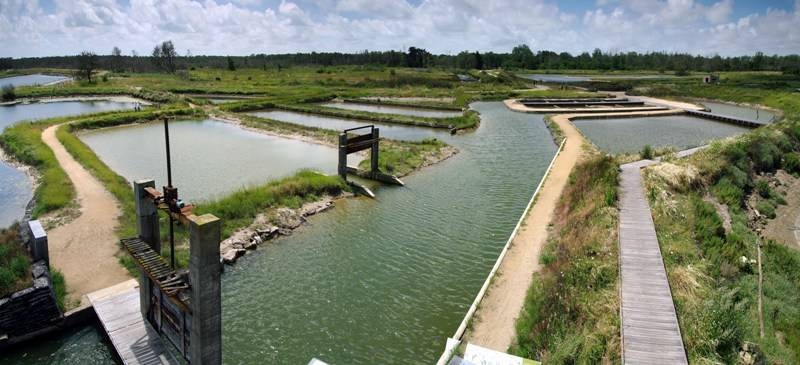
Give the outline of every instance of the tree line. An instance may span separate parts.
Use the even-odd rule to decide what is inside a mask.
[[[179,55],[172,41],[167,41],[155,46],[152,54],[143,56],[133,52],[129,55],[123,55],[121,50],[115,46],[110,55],[94,55],[93,60],[98,67],[116,71],[137,72],[163,72],[174,73],[179,69],[202,68],[236,69],[241,68],[266,68],[303,66],[371,65],[393,67],[438,67],[456,69],[557,69],[623,70],[692,71],[716,72],[723,71],[780,71],[800,75],[800,55],[766,55],[760,52],[750,55],[731,57],[691,55],[687,53],[645,52],[604,52],[598,49],[574,55],[567,52],[558,53],[546,50],[533,51],[526,45],[515,46],[510,53],[466,51],[453,55],[433,54],[422,48],[410,47],[407,52],[395,51],[365,51],[356,53],[322,52],[283,54],[252,54],[248,56],[229,56]],[[36,57],[30,58],[0,58],[0,69],[47,68],[79,68],[80,60],[86,56],[85,52],[75,56]]]

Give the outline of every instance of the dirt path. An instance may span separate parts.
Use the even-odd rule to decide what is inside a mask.
[[[555,161],[542,187],[536,200],[501,264],[497,275],[475,314],[472,327],[465,335],[465,341],[495,350],[505,352],[515,342],[515,323],[523,307],[527,291],[532,282],[534,272],[540,269],[539,254],[548,237],[547,227],[573,167],[583,156],[583,145],[588,142],[569,120],[573,118],[600,118],[608,116],[673,114],[675,110],[629,113],[622,112],[612,113],[571,114],[553,115],[552,119],[562,130],[566,139],[564,148]]]
[[[120,214],[120,209],[115,199],[100,182],[79,164],[66,150],[57,138],[55,132],[59,126],[51,126],[42,133],[42,141],[51,148],[59,163],[75,186],[77,202],[80,207],[80,216],[68,223],[48,231],[49,252],[51,264],[63,273],[67,285],[69,302],[84,301],[84,294],[122,282],[130,278],[125,270],[118,262],[116,255],[119,250],[114,230],[118,223],[117,219]]]

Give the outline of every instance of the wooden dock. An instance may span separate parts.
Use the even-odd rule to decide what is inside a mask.
[[[677,317],[650,209],[644,193],[640,168],[657,162],[649,159],[622,165],[620,186],[619,246],[621,287],[621,327],[623,355],[623,364],[688,364]]]
[[[101,323],[112,343],[117,354],[124,364],[133,365],[180,364],[167,349],[157,332],[141,317],[138,284],[135,278],[123,283],[89,294],[89,299]]]

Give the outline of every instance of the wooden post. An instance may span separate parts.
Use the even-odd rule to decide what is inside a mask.
[[[157,254],[161,255],[161,246],[158,211],[154,203],[148,196],[148,194],[144,189],[148,187],[155,188],[154,180],[148,179],[133,182],[133,186],[135,201],[135,208],[137,223],[137,234],[140,239],[148,244]],[[140,271],[139,285],[140,299],[140,308],[142,316],[148,321],[152,318],[150,314],[152,305],[151,300],[154,289],[149,277],[142,271]]]
[[[347,152],[346,148],[347,142],[347,133],[340,133],[339,138],[339,151],[338,170],[338,174],[343,178],[341,179],[347,180]]]
[[[378,165],[379,157],[379,128],[373,128],[372,133],[372,138],[376,141],[372,144],[371,151],[371,173],[375,173],[379,171],[379,163]]]

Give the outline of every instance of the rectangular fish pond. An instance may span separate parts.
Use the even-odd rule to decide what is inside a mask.
[[[29,75],[24,75],[0,78],[0,87],[7,85],[11,85],[15,87],[39,85],[46,85],[61,82],[70,79],[70,78],[66,76],[37,74],[33,74]]]
[[[679,115],[667,116],[607,119],[580,119],[571,121],[584,135],[602,150],[612,153],[635,153],[640,151],[646,144],[655,148],[672,147],[681,150],[706,144],[709,140],[745,133],[750,129],[740,126],[711,120]]]
[[[128,101],[98,100],[67,100],[64,101],[22,103],[0,106],[0,132],[7,127],[23,120],[37,120],[55,117],[77,115],[117,110],[134,109],[136,102],[132,100]]]
[[[762,124],[767,124],[775,120],[776,116],[773,112],[764,109],[741,106],[726,103],[707,101],[700,101],[698,102],[709,109],[711,113],[742,119]]]
[[[365,103],[343,102],[330,102],[321,104],[322,106],[340,109],[361,111],[385,114],[393,114],[415,116],[419,117],[440,118],[458,117],[462,115],[462,111],[448,110],[444,110],[428,108],[405,106],[386,105]]]
[[[372,124],[380,129],[380,136],[393,139],[418,141],[427,138],[434,138],[445,139],[450,135],[447,129],[412,126],[396,124],[381,124],[367,121],[339,118],[302,113],[278,110],[266,110],[246,113],[255,116],[290,123],[312,127],[342,131],[346,129],[364,126]]]
[[[173,184],[179,188],[183,198],[195,202],[217,198],[241,189],[290,175],[301,169],[308,168],[327,173],[336,173],[338,158],[336,148],[297,140],[272,136],[246,130],[234,125],[214,120],[197,121],[178,121],[170,124],[173,178]],[[91,148],[111,169],[130,181],[146,178],[154,178],[158,187],[166,183],[165,143],[163,123],[156,122],[79,132],[79,138]],[[351,155],[350,164],[357,164],[360,159],[359,155]]]

